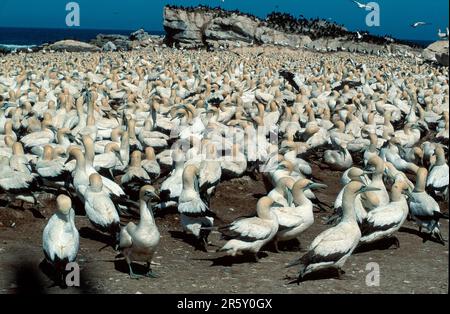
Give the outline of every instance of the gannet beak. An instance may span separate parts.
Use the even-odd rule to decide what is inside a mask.
[[[312,182],[306,186],[310,189],[321,189],[321,188],[323,189],[329,187],[325,184],[318,183],[314,182]]]
[[[179,113],[175,115],[176,116],[172,118],[171,121],[175,120],[177,118],[181,118],[182,114],[180,113]]]
[[[69,163],[70,162],[75,159],[74,156],[70,155],[69,156],[67,160],[66,159],[65,165]]]
[[[124,165],[124,162],[120,154],[120,152],[115,152],[115,154],[122,165]]]
[[[363,186],[358,192],[357,190],[357,194],[373,191],[380,191],[381,189],[368,186]]]
[[[158,200],[156,201],[160,201],[160,197],[154,192],[152,191],[148,191],[148,193],[152,198]]]

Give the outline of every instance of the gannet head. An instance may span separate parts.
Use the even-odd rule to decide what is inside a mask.
[[[71,198],[65,195],[62,194],[58,196],[56,200],[57,204],[57,211],[64,215],[68,215],[69,214],[72,207],[72,203]]]
[[[19,155],[19,156],[24,154],[24,152],[22,144],[19,142],[15,142],[12,147],[13,156],[14,155]]]
[[[146,185],[140,188],[140,199],[144,200],[147,202],[153,200],[159,200],[159,196],[156,193],[156,191],[154,187],[150,185]]]
[[[95,192],[99,192],[102,190],[103,186],[102,178],[98,173],[94,173],[89,176],[89,182],[91,190],[92,190]]]

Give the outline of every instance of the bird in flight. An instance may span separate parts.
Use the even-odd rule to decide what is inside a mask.
[[[448,38],[449,36],[449,30],[450,29],[446,28],[446,32],[445,33],[441,31],[441,29],[438,30],[438,37],[442,39]]]
[[[423,22],[424,21],[419,21],[417,22],[416,22],[412,24],[411,23],[411,27],[416,28],[420,26],[431,25],[431,23]]]
[[[364,4],[354,0],[351,1],[356,4],[358,7],[358,8],[370,10],[372,11],[376,9],[372,6],[367,4]]]

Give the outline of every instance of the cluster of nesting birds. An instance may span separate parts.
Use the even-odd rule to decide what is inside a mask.
[[[43,231],[43,247],[47,260],[63,273],[65,263],[75,260],[79,245],[79,237],[74,221],[74,203],[80,203],[93,226],[111,237],[111,245],[120,250],[128,263],[130,276],[138,279],[131,266],[133,261],[147,263],[149,277],[154,277],[152,258],[158,247],[160,238],[153,211],[164,211],[171,207],[178,208],[181,225],[187,236],[195,237],[200,248],[207,249],[209,232],[217,230],[229,241],[219,250],[231,256],[242,253],[257,256],[258,251],[269,242],[277,243],[297,238],[314,223],[313,207],[322,205],[312,191],[327,186],[313,179],[311,163],[316,161],[342,173],[342,189],[334,203],[334,211],[328,220],[333,226],[318,235],[311,244],[307,253],[289,265],[300,265],[299,280],[309,273],[325,268],[340,269],[358,245],[393,237],[407,218],[413,219],[425,237],[444,243],[438,220],[449,217],[440,211],[437,201],[448,200],[448,168],[446,156],[449,134],[449,101],[448,68],[416,63],[411,59],[384,58],[344,53],[318,55],[308,52],[274,48],[241,50],[237,52],[182,51],[167,48],[142,52],[96,54],[64,53],[7,56],[0,60],[0,191],[7,203],[18,200],[40,207],[37,192],[50,191],[56,195],[57,210]],[[210,207],[210,201],[219,182],[256,172],[261,172],[267,187],[267,195],[258,200],[255,216],[240,218],[227,225],[214,225],[214,219],[222,214]],[[134,207],[140,211],[139,223],[121,224],[121,218],[132,215]]]

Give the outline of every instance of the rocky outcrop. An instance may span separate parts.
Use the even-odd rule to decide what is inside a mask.
[[[382,45],[371,43],[351,40],[345,37],[339,38],[323,38],[312,41],[305,47],[312,50],[327,52],[347,51],[349,52],[369,54],[376,55],[381,55],[389,53],[400,55],[405,55],[409,54],[414,55],[419,55],[421,50],[414,48],[410,47],[406,45],[393,43],[388,45]]]
[[[86,43],[73,40],[63,40],[54,43],[48,46],[49,51],[50,50],[57,51],[63,52],[61,51],[74,52],[97,52],[102,50],[98,47],[91,44]]]
[[[240,47],[255,44],[270,44],[294,47],[303,46],[311,41],[308,36],[293,34],[287,34],[265,26],[263,22],[254,17],[233,13],[222,15],[218,12],[214,11],[190,11],[182,9],[177,9],[166,7],[164,9],[164,26],[166,33],[166,42],[169,46],[176,44],[182,47],[196,48],[201,47]]]
[[[98,47],[101,47],[104,51],[104,48],[112,48],[112,47],[109,43],[113,44],[116,48],[116,50],[125,51],[131,50],[132,49],[132,45],[130,41],[128,36],[116,34],[98,34],[90,43]]]
[[[447,40],[441,40],[443,41],[438,41],[430,45],[425,49],[424,50],[422,54],[425,60],[436,62],[439,64],[445,66],[449,66],[449,41]]]
[[[107,42],[104,46],[103,44],[102,51],[106,52],[110,52],[117,51],[117,49],[116,45],[112,42]]]
[[[96,46],[101,48],[105,51],[113,51],[117,50],[122,51],[127,51],[144,47],[155,44],[161,44],[162,40],[160,36],[150,35],[142,29],[132,32],[129,36],[124,35],[112,34],[101,34],[97,35],[95,39],[90,42],[92,44]],[[115,50],[107,50],[112,48],[114,44],[116,48]]]
[[[276,45],[294,48],[306,48],[311,50],[327,52],[340,51],[345,51],[380,55],[390,53],[403,55],[418,54],[419,50],[410,47],[406,45],[389,42],[385,39],[366,35],[371,41],[354,40],[355,34],[348,31],[343,27],[326,21],[316,20],[312,25],[307,27],[299,22],[299,30],[314,35],[315,40],[301,32],[289,31],[284,30],[277,22],[277,14],[272,14],[265,20],[261,20],[253,16],[230,11],[209,8],[205,7],[189,8],[170,7],[166,6],[164,10],[164,26],[166,33],[165,43],[170,46],[175,45],[182,47],[195,48],[205,47],[210,48],[224,48],[243,47],[253,45]],[[293,19],[289,25],[297,23]],[[325,37],[317,36],[323,33]],[[344,34],[337,37],[336,34]]]

